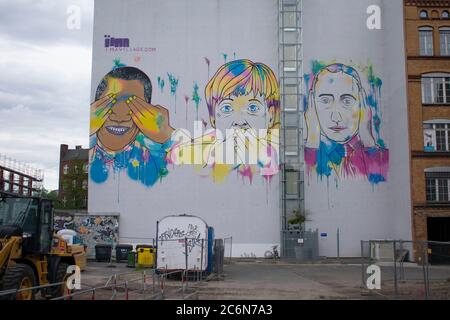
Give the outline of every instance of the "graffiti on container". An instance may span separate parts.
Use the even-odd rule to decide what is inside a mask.
[[[118,218],[115,216],[74,216],[74,230],[78,233],[82,243],[88,247],[88,255],[93,255],[95,250],[95,244],[110,244],[114,246],[118,241]]]
[[[73,229],[74,219],[73,215],[55,215],[54,218],[53,222],[54,224],[54,231],[57,232],[64,229]]]
[[[182,230],[178,228],[170,228],[163,232],[159,236],[159,241],[165,241],[178,240],[183,243],[187,239],[187,247],[189,254],[196,246],[201,247],[202,245],[202,241],[198,226],[196,225],[189,224],[187,230]]]

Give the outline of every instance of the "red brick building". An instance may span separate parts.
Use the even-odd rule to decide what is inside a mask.
[[[404,5],[408,90],[411,175],[412,181],[411,188],[412,196],[413,234],[414,240],[450,241],[450,0],[421,1],[417,0],[405,0]]]
[[[76,146],[75,149],[69,149],[68,145],[62,144],[60,148],[59,185],[59,199],[63,209],[87,209],[88,189],[88,169],[89,149],[83,149],[82,146]]]

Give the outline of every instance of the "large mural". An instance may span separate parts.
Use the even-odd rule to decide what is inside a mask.
[[[177,164],[195,164],[200,174],[212,177],[215,182],[222,182],[233,172],[252,183],[254,176],[258,175],[269,181],[275,175],[279,172],[278,152],[279,148],[279,115],[280,101],[279,86],[274,73],[267,65],[246,59],[229,62],[221,66],[207,84],[205,90],[205,99],[209,117],[210,130],[200,137],[192,139],[188,131],[180,131],[175,134],[173,144],[168,155],[169,162]],[[195,156],[196,152],[201,153],[200,157]],[[230,162],[230,148],[232,148]]]
[[[381,96],[382,80],[375,75],[372,66],[354,66],[336,62],[328,63],[313,61],[312,66],[312,73],[305,75],[305,81],[308,90],[305,105],[305,118],[307,130],[305,150],[305,161],[308,174],[314,174],[321,179],[333,177],[338,181],[342,179],[363,178],[373,185],[388,181],[389,150],[381,136],[382,113],[381,108]],[[363,86],[366,82],[368,87]]]
[[[123,170],[127,172],[128,177],[150,187],[168,175],[169,171],[168,164],[176,165],[194,165],[199,175],[212,177],[214,182],[223,182],[233,171],[251,184],[256,174],[269,182],[279,171],[279,119],[280,99],[279,86],[275,74],[267,65],[246,59],[231,61],[222,65],[204,87],[204,99],[209,117],[209,122],[203,119],[196,122],[205,132],[199,136],[195,136],[185,128],[174,129],[170,123],[169,108],[152,104],[152,83],[148,75],[138,68],[126,66],[116,59],[114,69],[104,76],[97,88],[94,101],[91,105],[90,146],[91,150],[90,178],[96,183],[103,183],[112,175]],[[201,101],[199,84],[195,80],[192,95],[184,95],[186,126],[188,126],[188,113],[190,100],[195,104],[195,119],[198,120],[198,109]],[[174,107],[170,109],[175,115],[177,111],[177,90],[180,79],[172,73],[167,73],[169,85]],[[158,89],[164,94],[165,76],[157,76]],[[206,59],[209,77],[210,60]]]
[[[106,74],[97,88],[95,95],[95,100],[91,105],[90,140],[90,178],[97,183],[102,183],[106,181],[110,174],[118,171],[125,170],[130,178],[138,181],[147,186],[152,186],[168,174],[166,158],[166,151],[171,143],[170,137],[174,129],[170,126],[168,110],[160,106],[152,104],[152,84],[150,78],[138,68],[125,66],[116,66],[113,70]]]

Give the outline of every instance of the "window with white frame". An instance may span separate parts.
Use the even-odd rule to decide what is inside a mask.
[[[450,56],[450,27],[444,27],[439,29],[440,35],[440,48],[441,56]]]
[[[450,74],[428,74],[422,76],[422,102],[425,104],[450,104]]]
[[[450,120],[432,120],[424,122],[424,151],[429,152],[450,152]]]
[[[420,54],[422,56],[433,56],[434,52],[433,39],[433,28],[429,27],[423,27],[419,28],[419,34]]]
[[[450,193],[449,195],[450,187],[449,189],[450,183],[450,167],[448,171],[435,171],[431,170],[430,172],[425,172],[426,182],[426,198],[427,202],[446,203],[450,202]]]
[[[63,167],[63,172],[64,174],[68,174],[69,167],[66,163]]]

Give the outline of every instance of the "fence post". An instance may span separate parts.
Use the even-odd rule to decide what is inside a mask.
[[[91,300],[95,300],[95,290],[97,289],[93,288],[92,293]]]
[[[115,274],[114,277],[114,281],[113,292],[113,296],[115,300],[117,293],[117,274]]]
[[[204,239],[202,239],[201,255],[200,273],[200,281],[202,281],[202,276],[203,266],[203,262],[204,246]]]
[[[362,287],[366,288],[365,279],[365,272],[364,253],[364,242],[365,241],[361,240],[361,272],[362,270],[361,276],[362,274],[361,281]]]
[[[128,281],[125,281],[125,300],[129,300],[129,294],[128,285]]]
[[[142,274],[142,285],[143,289],[142,292],[144,295],[144,299],[145,297],[145,291],[147,287],[145,283],[145,282],[147,279],[145,272],[145,269],[144,272]]]
[[[189,269],[188,268],[188,251],[187,238],[185,238],[185,270]]]
[[[427,253],[425,249],[425,242],[422,242],[422,264],[424,283],[424,290],[425,300],[428,300],[428,290],[427,286],[428,286],[427,280],[426,269],[425,262],[426,264],[426,257]]]
[[[337,228],[337,258],[339,262],[340,260],[340,230],[341,229]]]
[[[232,261],[232,250],[233,238],[231,235],[230,253],[230,265]]]
[[[398,291],[397,274],[397,270],[396,247],[396,242],[394,239],[393,244],[393,250],[394,268],[394,282],[395,294],[398,295]]]
[[[153,272],[152,279],[153,293],[155,293],[155,279],[156,273],[154,268]]]

